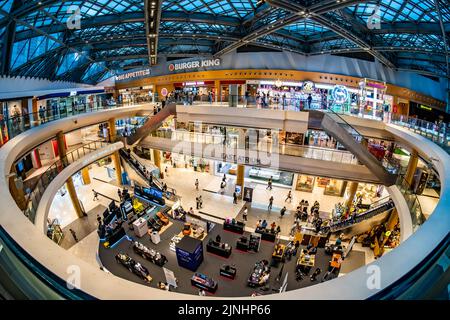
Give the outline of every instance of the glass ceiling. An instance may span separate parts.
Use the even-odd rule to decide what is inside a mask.
[[[241,38],[249,39],[246,44],[266,47],[275,50],[287,50],[303,54],[340,53],[349,50],[377,56],[382,55],[398,68],[413,69],[419,65],[422,71],[427,69],[427,65],[407,59],[395,50],[408,51],[413,58],[417,48],[428,53],[427,61],[432,61],[429,72],[439,76],[445,75],[445,45],[434,0],[375,0],[362,2],[349,0],[332,9],[328,0],[303,1],[272,0],[273,7],[263,1],[249,0],[161,0],[161,19],[159,27],[158,52],[160,56],[175,57],[194,55],[210,55],[235,44],[242,45]],[[50,1],[24,1],[19,6],[17,0],[0,0],[0,46],[11,46],[10,55],[5,55],[5,49],[0,51],[0,65],[6,74],[95,83],[109,75],[135,67],[143,67],[149,64],[147,44],[144,0]],[[306,17],[285,5],[282,10],[276,3],[283,4],[313,5],[321,7],[321,14]],[[438,0],[444,29],[450,31],[450,7],[447,0]],[[77,13],[79,7],[81,29],[69,29],[66,22]],[[367,22],[374,14],[379,15],[381,29],[369,28]],[[15,37],[10,36],[10,29],[15,29]],[[364,47],[371,47],[373,51],[365,52]]]

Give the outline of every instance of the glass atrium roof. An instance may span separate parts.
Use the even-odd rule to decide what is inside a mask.
[[[366,54],[392,68],[412,70],[428,75],[445,76],[448,72],[447,60],[450,38],[450,7],[447,0],[349,0],[345,1],[313,0],[154,0],[41,1],[0,0],[0,74],[41,77],[51,79],[96,83],[107,77],[130,69],[148,66],[150,62],[147,26],[158,23],[157,19],[147,18],[145,2],[158,4],[159,24],[157,38],[157,52],[159,57],[176,58],[203,55],[223,54],[244,46],[264,47],[271,50],[287,50],[303,54]]]

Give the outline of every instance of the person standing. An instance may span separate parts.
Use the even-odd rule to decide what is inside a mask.
[[[194,211],[192,207],[189,209],[189,214],[194,215]]]
[[[270,177],[268,181],[268,184],[266,189],[267,191],[267,189],[272,190],[272,177]]]
[[[274,199],[272,195],[269,200],[268,210],[271,211],[272,210],[273,202]]]
[[[234,191],[233,194],[233,204],[237,204],[238,200],[236,191]]]
[[[199,188],[199,181],[200,180],[196,179],[195,184],[196,189],[198,192]]]
[[[285,206],[281,209],[280,214],[281,219],[284,215],[285,215],[286,211],[287,210]]]
[[[246,221],[247,221],[248,211],[247,207],[245,207],[243,213],[243,220]]]
[[[119,198],[120,201],[122,201],[123,197],[121,190],[122,189],[118,189],[117,191]]]
[[[97,201],[98,199],[98,194],[93,188],[92,192],[93,190],[94,196],[93,201]]]
[[[166,166],[165,169],[165,174],[167,178],[168,176],[168,166]]]
[[[285,200],[286,203],[289,199],[289,202],[292,202],[292,194],[290,189],[287,196],[287,198]]]
[[[199,197],[196,197],[196,208],[198,211],[199,207]]]
[[[78,239],[74,230],[73,229],[69,229],[70,232],[72,236],[76,243],[77,241],[78,243]]]
[[[198,198],[199,202],[199,208],[202,209],[203,203],[202,197],[200,194]]]
[[[102,223],[102,217],[101,219],[100,215],[97,214],[97,220],[99,227]]]

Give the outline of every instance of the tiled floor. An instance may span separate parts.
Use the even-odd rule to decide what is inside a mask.
[[[97,201],[93,201],[93,194],[92,189],[93,189],[111,198],[119,200],[117,193],[117,187],[109,183],[113,181],[107,174],[107,169],[104,167],[100,167],[94,164],[90,170],[91,184],[87,185],[83,185],[79,176],[74,177],[74,182],[80,202],[81,201],[86,212],[88,212],[100,204],[107,207],[111,200],[103,197],[99,196]],[[78,218],[77,217],[68,193],[66,191],[63,196],[59,192],[55,197],[50,208],[49,215],[49,220],[58,219],[62,229]]]

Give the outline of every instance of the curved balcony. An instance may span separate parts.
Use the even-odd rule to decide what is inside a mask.
[[[413,146],[422,153],[429,156],[441,180],[441,198],[430,218],[396,249],[367,266],[354,271],[342,277],[313,286],[280,294],[277,298],[286,299],[356,299],[415,298],[423,296],[419,285],[425,281],[440,283],[448,265],[441,268],[440,273],[432,272],[442,260],[448,249],[450,224],[448,209],[450,205],[449,189],[447,181],[450,181],[450,159],[448,154],[439,146],[426,138],[407,129],[388,123],[385,128],[397,138]],[[1,204],[8,208],[0,216],[0,242],[4,252],[0,257],[0,270],[8,273],[10,281],[7,285],[24,296],[32,298],[61,299],[141,299],[146,296],[155,299],[185,299],[185,295],[148,288],[107,274],[96,269],[67,252],[55,244],[43,234],[41,228],[36,228],[21,212],[7,188],[1,188],[0,193]],[[31,130],[20,135],[0,150],[0,183],[6,185],[10,169],[16,158],[41,141],[57,132],[63,126],[72,123],[72,119],[62,119]],[[77,265],[84,274],[80,288],[68,291],[66,285],[67,269]],[[380,286],[374,288],[367,285],[369,268],[379,270],[381,276]],[[403,214],[416,215],[409,206]],[[106,114],[96,118],[108,119],[112,116]],[[260,299],[270,299],[274,296],[267,296]],[[193,300],[200,297],[188,296]],[[413,280],[415,285],[411,286]]]

